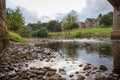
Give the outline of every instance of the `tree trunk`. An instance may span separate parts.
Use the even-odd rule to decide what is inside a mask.
[[[0,57],[2,54],[3,49],[5,49],[9,42],[7,29],[6,24],[6,0],[0,0]]]

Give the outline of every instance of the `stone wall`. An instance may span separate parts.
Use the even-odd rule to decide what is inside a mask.
[[[79,27],[80,28],[85,28],[85,23],[84,22],[80,22],[78,23]]]
[[[86,28],[89,27],[98,27],[99,25],[99,21],[97,19],[91,18],[86,18],[85,22],[85,26]]]
[[[6,23],[5,24],[6,20],[6,15],[5,17],[6,11],[6,0],[0,0],[0,58],[2,54],[2,52],[6,47],[9,43],[8,35]]]
[[[86,18],[85,22],[79,22],[79,28],[98,28],[99,26],[99,20],[92,18]]]

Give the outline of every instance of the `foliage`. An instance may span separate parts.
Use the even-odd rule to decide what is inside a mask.
[[[38,30],[42,27],[47,27],[48,25],[48,23],[42,23],[39,22],[35,23],[29,23],[27,26],[31,28],[33,31],[37,31]]]
[[[26,26],[24,27],[23,27],[19,30],[19,34],[23,37],[27,38],[32,37],[32,32],[31,28],[30,28]]]
[[[62,26],[62,30],[70,30],[76,28],[80,27],[78,25],[78,19],[76,13],[75,15],[75,11],[71,11],[62,21],[61,26]]]
[[[20,28],[24,25],[24,19],[21,12],[20,8],[19,7],[14,10],[12,10],[8,8],[6,12],[7,16],[7,21],[6,19],[7,23],[8,29],[15,32],[18,32]]]
[[[110,34],[112,30],[112,28],[95,28],[91,29],[76,29],[70,30],[69,36],[73,37],[74,38],[81,38],[86,37],[84,38],[97,37],[110,37]],[[49,34],[49,37],[65,37],[67,35],[66,32],[67,31],[64,31],[60,32],[49,32],[48,36]]]
[[[48,22],[48,24],[47,29],[52,32],[56,32],[61,31],[61,26],[59,22],[54,20],[52,20]]]
[[[9,38],[11,41],[20,42],[24,42],[26,40],[17,34],[13,32],[10,32],[9,30]]]
[[[102,15],[104,16],[100,17],[100,22],[99,20],[100,24],[101,25],[103,26],[103,25],[107,27],[113,25],[113,16],[109,14],[105,14],[107,15]]]
[[[44,28],[41,28],[38,32],[37,30],[36,36],[39,37],[47,37],[48,36],[48,32],[46,28],[42,27]]]

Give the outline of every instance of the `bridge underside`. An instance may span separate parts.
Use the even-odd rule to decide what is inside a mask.
[[[108,0],[111,4],[112,5],[114,10],[113,21],[113,30],[111,34],[111,39],[119,39],[120,41],[120,0]]]
[[[6,3],[5,5],[6,0],[0,0],[0,55],[1,55],[2,50],[7,46],[9,42],[8,37],[7,29],[6,28],[5,17]],[[111,34],[111,39],[119,39],[120,41],[120,0],[107,0],[110,2],[114,9],[114,15],[113,26],[113,30]]]
[[[2,54],[3,49],[5,49],[9,42],[7,29],[5,21],[7,20],[5,20],[6,18],[5,14],[6,12],[6,0],[0,0],[0,57]]]

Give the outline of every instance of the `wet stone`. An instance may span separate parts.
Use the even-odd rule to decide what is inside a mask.
[[[107,71],[108,70],[106,66],[102,65],[100,65],[99,69],[103,71]]]
[[[75,76],[72,74],[68,76],[71,77],[71,78]]]
[[[60,80],[61,78],[61,76],[57,74],[55,74],[49,77],[48,76],[46,80]]]
[[[30,74],[30,78],[34,78],[38,75],[35,74]]]
[[[95,76],[95,80],[106,80],[106,77],[104,75],[100,74],[96,74]]]
[[[89,65],[85,65],[83,69],[83,70],[87,70],[91,69],[91,66]]]
[[[77,80],[84,80],[86,78],[82,75],[77,75]]]
[[[75,74],[79,74],[79,71],[76,71]]]
[[[80,64],[79,67],[82,67],[84,65]]]

